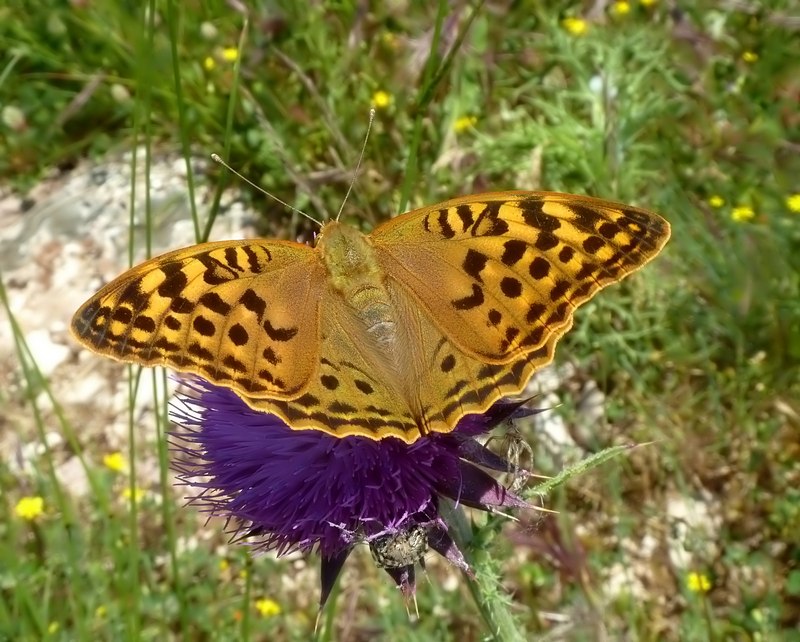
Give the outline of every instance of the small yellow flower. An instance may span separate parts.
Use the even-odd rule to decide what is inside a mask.
[[[121,452],[115,452],[104,455],[103,459],[103,464],[112,471],[118,473],[124,472],[126,469],[126,462],[124,457]]]
[[[713,208],[718,209],[722,207],[725,203],[724,199],[720,196],[715,194],[708,198],[708,204]]]
[[[226,571],[230,568],[230,564],[228,560],[223,558],[218,562],[218,567],[221,572],[225,572]]]
[[[23,519],[31,521],[42,515],[44,511],[44,502],[42,497],[38,496],[28,496],[20,499],[16,505],[15,510],[17,516]]]
[[[707,593],[711,588],[711,581],[706,574],[694,572],[690,572],[687,577],[686,581],[687,587],[691,592],[700,593]]]
[[[281,609],[278,603],[269,598],[263,598],[256,601],[255,606],[261,616],[267,618],[281,614]]]
[[[733,221],[740,222],[746,222],[750,221],[755,217],[755,213],[752,207],[748,206],[738,206],[733,209],[731,213],[731,217]]]
[[[135,502],[136,504],[140,503],[145,496],[147,492],[143,489],[135,487],[128,487],[123,490],[122,496],[126,500]]]
[[[747,63],[755,63],[759,59],[759,55],[755,52],[749,50],[742,53],[742,60]]]
[[[800,193],[796,193],[791,195],[786,198],[786,205],[790,211],[796,213],[800,213]]]
[[[477,121],[477,117],[472,115],[468,116],[462,116],[457,119],[454,123],[453,128],[456,133],[461,133],[467,130],[472,128],[476,125]]]
[[[95,617],[99,619],[100,619],[104,618],[107,614],[107,608],[105,605],[101,605],[96,608],[95,613]]]
[[[216,62],[213,57],[209,56],[208,56],[203,60],[203,65],[207,72],[213,70],[216,66]]]
[[[378,90],[373,94],[372,99],[372,105],[377,109],[385,109],[391,104],[392,100],[392,96],[387,92],[382,90]]]
[[[234,62],[238,59],[239,55],[238,49],[235,47],[227,47],[222,50],[222,59],[228,62]]]
[[[640,4],[645,7],[650,7],[654,5],[655,5],[657,0],[640,0]]]
[[[615,15],[622,16],[629,14],[631,10],[631,6],[629,2],[623,0],[619,0],[612,5],[611,10]]]
[[[573,36],[582,36],[588,31],[588,23],[584,20],[580,18],[569,17],[562,20],[562,27]]]
[[[48,634],[53,635],[58,632],[59,628],[59,623],[55,621],[49,623],[47,630]]]

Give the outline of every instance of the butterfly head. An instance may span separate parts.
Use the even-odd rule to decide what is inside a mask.
[[[334,286],[341,291],[351,290],[355,284],[365,281],[371,281],[378,277],[380,272],[375,256],[374,250],[368,236],[351,226],[337,221],[330,221],[323,226],[317,239],[316,246]]]

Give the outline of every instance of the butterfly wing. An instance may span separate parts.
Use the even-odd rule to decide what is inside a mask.
[[[74,315],[70,329],[77,340],[95,352],[123,361],[151,365],[167,365],[179,371],[197,374],[216,384],[223,385],[250,396],[295,397],[303,391],[318,369],[319,305],[324,272],[313,249],[297,243],[277,241],[228,241],[197,245],[156,257],[120,275],[87,301]]]
[[[571,328],[575,309],[604,287],[625,277],[651,260],[669,239],[669,225],[663,218],[640,209],[596,199],[556,193],[504,192],[461,198],[405,214],[377,228],[371,236],[379,264],[397,291],[396,298],[408,297],[409,303],[400,306],[410,324],[420,329],[417,339],[408,343],[415,365],[409,375],[417,383],[405,394],[423,432],[451,431],[463,415],[485,411],[496,399],[522,391],[533,372],[551,361],[557,340]]]
[[[643,210],[599,199],[549,192],[499,192],[460,198],[402,215],[378,227],[371,235],[382,269],[403,285],[407,293],[425,308],[436,325],[461,351],[487,363],[506,363],[547,343],[551,336],[562,336],[571,325],[573,311],[607,285],[618,281],[653,259],[669,238],[669,225],[662,217]]]

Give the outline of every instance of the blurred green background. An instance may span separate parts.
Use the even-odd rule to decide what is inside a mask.
[[[45,177],[140,146],[159,154],[205,157],[217,151],[237,170],[279,198],[321,220],[337,212],[351,179],[372,105],[377,113],[360,175],[344,215],[366,229],[402,210],[485,189],[541,189],[581,193],[632,203],[663,214],[672,224],[674,237],[661,257],[624,285],[613,288],[582,309],[555,360],[572,368],[559,393],[559,414],[584,454],[622,443],[655,441],[574,480],[543,502],[558,515],[520,517],[520,523],[493,521],[487,543],[520,630],[533,639],[800,640],[800,142],[800,8],[796,1],[464,2],[139,2],[9,0],[0,10],[0,182],[4,196],[24,195]],[[119,489],[129,457],[103,450],[54,399],[41,406],[49,388],[18,341],[18,360],[8,362],[0,402],[0,432],[42,445],[31,471],[12,467],[13,452],[0,462],[0,639],[306,640],[315,628],[316,561],[250,558],[245,548],[226,546],[221,527],[184,508],[165,475],[151,496],[137,503]],[[479,640],[491,635],[460,578],[439,564],[419,583],[419,621],[410,619],[391,582],[363,555],[353,557],[319,635],[330,640]],[[255,225],[263,235],[309,239],[315,227],[213,165],[205,179],[217,190],[234,189],[262,215]],[[88,497],[74,498],[54,471],[64,452],[44,445],[52,430],[67,435],[63,450],[80,455],[93,482]],[[578,420],[587,385],[603,394],[602,412],[588,428]],[[537,473],[555,475],[564,461],[539,454],[538,434],[528,426],[522,435],[534,448]],[[197,237],[204,237],[218,210],[219,199],[198,206]],[[147,447],[166,470],[166,452]],[[7,306],[9,329],[18,320]]]

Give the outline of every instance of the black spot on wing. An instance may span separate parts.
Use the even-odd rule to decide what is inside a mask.
[[[208,337],[213,336],[216,332],[216,328],[215,324],[201,315],[193,319],[193,327],[196,332],[202,336]]]
[[[111,316],[111,320],[120,322],[126,324],[130,323],[133,317],[133,313],[131,309],[127,307],[120,306],[115,309]]]
[[[485,297],[482,288],[476,284],[472,284],[472,294],[463,298],[454,300],[451,302],[454,307],[459,310],[469,310],[478,307],[484,303]]]
[[[450,224],[448,218],[448,209],[440,209],[438,215],[438,222],[441,235],[449,240],[455,236],[455,231]]]
[[[544,202],[539,200],[527,200],[520,203],[523,214],[523,219],[526,224],[542,231],[551,233],[561,228],[562,222],[557,218],[546,214],[542,209]]]
[[[452,371],[456,364],[456,358],[451,354],[445,357],[442,361],[440,365],[442,372],[446,373]]]
[[[183,273],[181,263],[175,263],[168,263],[159,268],[165,277],[156,290],[159,296],[171,299],[180,296],[188,284],[188,277]]]
[[[259,323],[261,322],[267,305],[265,300],[261,297],[252,289],[249,288],[244,291],[239,300],[239,301],[248,311],[253,312],[257,316]]]
[[[225,316],[230,312],[231,306],[225,301],[215,292],[208,292],[200,296],[199,303],[217,314]]]
[[[462,232],[466,232],[469,227],[474,223],[474,218],[472,209],[469,205],[461,204],[456,207],[456,212],[462,224]]]
[[[512,239],[504,242],[504,249],[501,258],[502,263],[510,267],[516,264],[523,256],[528,245],[523,241],[516,239]]]
[[[228,332],[228,336],[235,346],[242,346],[247,344],[249,340],[249,335],[245,328],[240,324],[236,323],[229,328]]]
[[[299,329],[297,326],[293,327],[280,328],[280,327],[273,326],[271,322],[268,320],[264,322],[263,326],[268,335],[273,341],[286,342],[290,340],[298,333]]]
[[[332,391],[337,389],[339,387],[339,383],[338,379],[334,376],[330,375],[322,375],[320,378],[321,384],[327,389]]]
[[[547,277],[551,268],[549,261],[542,257],[537,257],[532,260],[529,268],[529,272],[532,277],[537,280],[541,280]]]
[[[144,331],[150,333],[156,332],[156,325],[154,319],[146,315],[140,315],[136,317],[133,323],[133,327]]]
[[[465,272],[478,282],[482,283],[483,281],[481,273],[485,268],[489,258],[484,254],[473,249],[469,249],[466,255],[462,266]]]

